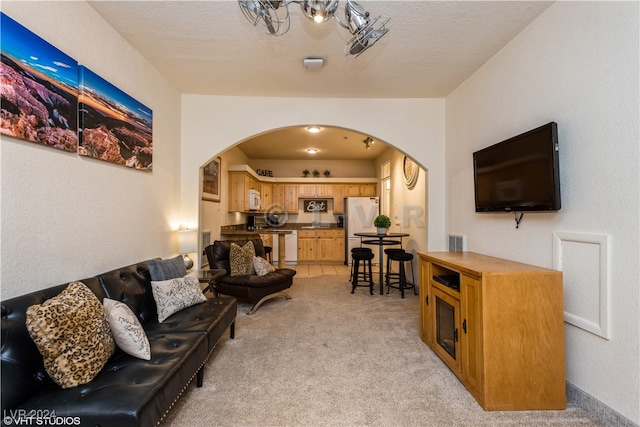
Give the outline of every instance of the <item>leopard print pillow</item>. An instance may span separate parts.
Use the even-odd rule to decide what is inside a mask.
[[[62,388],[69,388],[90,382],[102,369],[115,350],[115,343],[101,303],[94,293],[81,282],[72,282],[58,295],[38,305],[29,306],[26,313],[26,324],[28,332],[42,355],[45,368],[50,377]]]
[[[255,273],[253,263],[253,259],[255,255],[255,250],[253,242],[249,241],[245,245],[241,247],[235,243],[231,243],[229,261],[230,259],[230,276],[250,275]]]

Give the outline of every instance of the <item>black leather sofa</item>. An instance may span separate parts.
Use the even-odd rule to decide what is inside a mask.
[[[216,240],[213,244],[206,247],[205,252],[211,269],[225,269],[227,274],[218,279],[215,286],[216,293],[235,297],[249,301],[254,304],[248,314],[253,314],[267,300],[281,296],[290,299],[289,295],[284,291],[292,286],[296,271],[288,268],[280,268],[263,276],[249,275],[231,276],[230,259],[229,261],[231,242],[243,247],[249,240],[253,242],[256,256],[265,258],[265,250],[262,240],[258,238],[246,240]]]
[[[28,333],[25,323],[27,307],[39,304],[61,292],[68,284],[61,285],[2,301],[1,306],[1,389],[2,425],[37,425],[47,416],[56,416],[47,425],[74,425],[107,427],[152,426],[158,424],[168,412],[195,376],[198,386],[202,385],[204,364],[226,330],[230,327],[230,336],[234,338],[234,324],[237,312],[237,301],[233,298],[213,299],[184,309],[158,324],[156,307],[152,292],[149,270],[146,261],[81,280],[100,299],[109,298],[126,303],[138,317],[147,335],[151,349],[151,360],[143,360],[128,355],[117,349],[97,376],[87,384],[64,389],[55,384],[45,370],[42,357]]]

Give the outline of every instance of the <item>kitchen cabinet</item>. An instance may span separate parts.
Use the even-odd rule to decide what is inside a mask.
[[[485,410],[557,410],[566,408],[563,294],[561,272],[468,252],[454,252],[420,253],[420,314],[421,338],[447,365]]]
[[[245,172],[228,172],[229,190],[229,201],[228,212],[249,211],[249,190],[254,189],[260,191],[260,182],[254,178],[249,174]]]
[[[313,261],[318,261],[339,262],[344,260],[344,230],[314,230],[298,230],[298,262]]]
[[[344,230],[316,230],[317,248],[317,260],[320,261],[325,260],[334,262],[339,261],[344,261],[344,245],[345,241],[344,236]]]
[[[309,197],[310,198],[333,198],[333,185],[329,184],[299,184],[298,189],[298,196],[301,198]]]
[[[316,184],[316,190],[315,188],[316,197],[323,198],[332,198],[333,196],[333,185],[329,184]]]
[[[316,236],[315,231],[311,230],[298,230],[298,262],[311,261],[316,261]]]
[[[361,184],[360,187],[360,196],[363,197],[375,197],[377,192],[377,185],[375,184]]]
[[[344,184],[343,191],[343,197],[376,197],[376,189],[377,187],[375,183],[369,184]]]
[[[273,203],[273,184],[269,183],[261,182],[260,185],[261,207],[262,211],[268,212]]]
[[[333,204],[334,214],[339,215],[344,214],[344,193],[342,184],[332,184],[333,200]]]
[[[259,190],[261,197],[261,207],[260,211],[264,212],[273,210],[274,205],[280,205],[281,210],[288,213],[299,213],[299,198],[324,198],[333,200],[333,213],[337,215],[344,215],[344,206],[343,202],[345,197],[375,197],[377,192],[377,184],[364,182],[346,183],[280,182],[263,182],[245,170],[229,170],[228,175],[229,201],[228,208],[229,212],[249,212],[249,189]]]
[[[286,212],[291,213],[298,213],[298,184],[274,184],[272,193],[273,195],[273,205],[277,204],[282,206]]]
[[[274,241],[273,234],[261,234],[259,235],[263,243],[263,246],[269,246],[273,248],[274,245],[273,242]]]
[[[315,195],[315,184],[299,184],[299,189],[298,193],[299,197],[314,197]]]

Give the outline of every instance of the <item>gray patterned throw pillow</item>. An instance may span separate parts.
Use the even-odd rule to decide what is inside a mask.
[[[153,281],[151,282],[154,299],[156,303],[158,315],[158,321],[161,323],[173,314],[191,306],[198,304],[207,300],[202,291],[199,282],[197,272],[194,272],[181,278],[176,278],[163,281]]]

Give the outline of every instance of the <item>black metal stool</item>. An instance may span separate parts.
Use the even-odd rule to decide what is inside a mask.
[[[399,272],[395,273],[391,271],[391,260],[389,255],[393,253],[404,253],[406,250],[399,248],[389,248],[384,250],[384,252],[387,256],[386,263],[385,284],[388,286],[392,278],[395,278],[399,280],[400,276],[399,277]]]
[[[354,265],[353,254],[355,252],[365,252],[372,253],[372,251],[370,248],[360,247],[355,247],[351,249],[351,254],[352,256],[350,268],[350,276],[349,281],[353,280]]]
[[[414,283],[415,279],[413,276],[413,254],[405,252],[397,252],[388,254],[388,259],[391,261],[397,261],[399,264],[399,282],[391,282],[387,283],[387,295],[389,292],[390,288],[395,288],[401,290],[401,297],[404,298],[404,290],[407,289],[413,288],[414,292],[414,295],[417,295],[416,288]],[[406,282],[405,263],[407,262],[411,262],[412,282]]]
[[[265,254],[265,256],[269,262],[270,263],[272,263],[272,247],[270,246],[264,246]]]
[[[372,260],[374,256],[373,252],[371,250],[367,251],[352,251],[352,262],[354,270],[352,281],[352,289],[351,293],[353,294],[357,286],[369,287],[371,296],[373,293],[372,266]],[[368,281],[368,284],[359,284],[359,279],[363,279],[363,283]],[[359,271],[361,260],[363,272]]]

